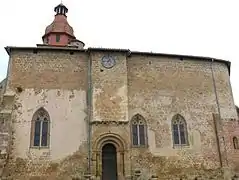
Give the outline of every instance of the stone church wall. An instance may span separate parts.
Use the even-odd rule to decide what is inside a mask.
[[[141,170],[141,178],[148,179],[152,175],[156,175],[161,179],[192,179],[200,176],[205,180],[211,177],[218,180],[222,179],[222,172],[220,168],[220,161],[213,114],[218,114],[218,104],[223,123],[220,124],[218,132],[222,138],[226,133],[225,140],[230,141],[230,129],[235,129],[236,124],[226,123],[233,119],[237,119],[237,115],[233,100],[227,67],[221,63],[213,63],[214,76],[218,99],[216,100],[214,85],[210,62],[188,59],[181,60],[170,57],[157,57],[132,54],[129,58],[124,54],[116,53],[119,63],[113,68],[106,70],[101,67],[100,60],[104,53],[91,53],[89,58],[89,54],[82,52],[35,50],[12,50],[10,57],[10,67],[7,86],[7,92],[14,91],[13,111],[11,115],[12,125],[12,146],[9,161],[3,173],[8,179],[31,180],[71,180],[75,177],[83,177],[83,173],[87,172],[88,152],[87,137],[88,133],[87,104],[87,81],[88,59],[92,61],[92,123],[92,157],[91,162],[93,175],[101,172],[99,158],[101,152],[97,150],[103,142],[104,138],[110,142],[118,141],[114,143],[122,148],[116,158],[123,159],[118,165],[120,171],[130,176],[137,170]],[[31,122],[34,114],[42,106],[50,115],[50,148],[31,148],[30,144],[31,134]],[[148,146],[143,148],[132,148],[131,141],[130,119],[136,114],[143,116],[147,123],[147,136]],[[184,117],[187,123],[189,145],[184,147],[173,147],[171,123],[172,117],[179,113]],[[227,143],[229,160],[237,158],[238,154],[231,149],[231,143]],[[220,148],[224,148],[223,144],[219,144]],[[237,161],[232,160],[233,166]],[[112,137],[107,137],[108,132]]]
[[[63,51],[45,50],[19,50],[15,49],[11,51],[10,66],[9,82],[8,86],[13,89],[19,87],[25,89],[29,89],[33,88],[36,89],[57,89],[80,90],[86,90],[87,84],[87,54],[80,52]]]
[[[224,162],[225,166],[229,166],[231,171],[235,173],[239,174],[239,149],[235,149],[234,147],[233,140],[234,137],[237,137],[238,140],[239,134],[239,120],[237,119],[225,119],[225,121],[221,123],[223,124],[222,126],[221,133],[223,145],[225,145],[221,147],[224,147],[224,154],[225,158]]]
[[[11,155],[11,159],[3,174],[14,179],[20,178],[25,179],[29,177],[36,178],[51,179],[51,176],[58,176],[59,178],[70,177],[83,170],[76,169],[76,167],[83,168],[86,160],[86,152],[87,130],[86,132],[87,124],[86,90],[87,80],[87,56],[82,52],[73,53],[45,51],[31,52],[33,51],[14,51],[11,55],[11,62],[10,60],[11,69],[9,76],[8,89],[16,92],[15,93],[14,111],[12,112],[13,144]],[[42,107],[49,113],[50,119],[50,148],[39,148],[31,147],[31,124],[34,113]],[[61,169],[58,174],[54,174],[56,169]]]
[[[3,100],[3,96],[6,88],[6,79],[4,79],[4,81],[3,79],[1,83],[0,81],[0,102],[4,101]]]
[[[11,142],[12,128],[11,117],[12,109],[12,105],[14,100],[14,96],[11,95],[6,93],[6,85],[7,81],[5,78],[0,84],[0,176],[2,175],[7,163],[9,162],[9,153],[10,155],[12,140]]]
[[[213,119],[213,113],[218,113],[210,62],[191,60],[182,60],[170,58],[159,57],[133,56],[127,61],[128,71],[129,115],[131,119],[136,113],[140,113],[144,117],[147,122],[148,130],[148,142],[149,148],[142,149],[136,148],[132,148],[132,161],[133,169],[140,169],[143,175],[156,174],[161,178],[171,178],[167,175],[172,175],[172,177],[191,178],[201,175],[206,175],[211,176],[217,179],[220,174],[220,167],[217,143],[216,141],[215,126]],[[221,114],[222,118],[230,118],[237,119],[237,116],[230,87],[228,70],[225,64],[214,63],[213,66]],[[173,147],[171,123],[172,117],[177,113],[181,114],[185,119],[187,123],[189,146],[185,147]],[[216,170],[209,173],[210,170]],[[204,179],[210,178],[205,176]]]
[[[92,121],[128,121],[128,107],[127,84],[127,62],[125,53],[121,53],[111,52],[109,53],[116,58],[116,63],[114,67],[108,69],[103,67],[101,62],[101,58],[106,55],[110,52],[93,52],[91,53],[92,67],[91,73],[92,75],[92,79],[93,93],[92,97],[93,109],[93,116]]]

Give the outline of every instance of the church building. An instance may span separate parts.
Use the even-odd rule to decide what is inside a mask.
[[[0,84],[0,178],[7,180],[81,180],[85,179],[98,180],[208,180],[226,180],[237,179],[239,175],[239,111],[234,102],[230,80],[230,62],[216,58],[171,54],[131,51],[127,49],[85,48],[85,44],[75,37],[73,29],[67,21],[67,6],[60,4],[54,8],[56,14],[52,23],[46,27],[45,32],[42,38],[43,43],[33,47],[17,47],[9,46],[5,48],[9,56],[7,76]]]

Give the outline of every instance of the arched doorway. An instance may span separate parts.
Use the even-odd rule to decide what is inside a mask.
[[[109,143],[107,144],[105,144],[102,148],[102,180],[117,180],[117,155],[116,148],[113,144]]]

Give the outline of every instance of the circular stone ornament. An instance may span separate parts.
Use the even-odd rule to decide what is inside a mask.
[[[116,57],[115,57],[111,55],[106,55],[102,57],[101,62],[103,67],[108,68],[108,69],[113,67],[116,63]]]

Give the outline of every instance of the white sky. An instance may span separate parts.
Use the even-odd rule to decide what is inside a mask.
[[[76,37],[84,42],[87,47],[122,48],[140,51],[150,51],[162,53],[170,53],[190,55],[207,56],[224,59],[228,60],[232,62],[231,75],[231,79],[235,102],[239,106],[239,85],[237,82],[237,76],[239,79],[239,54],[237,53],[239,46],[239,0],[233,0],[146,0],[63,0],[63,3],[69,8],[68,21],[74,29]],[[0,32],[0,81],[6,76],[8,60],[8,56],[4,49],[5,46],[34,46],[38,43],[42,42],[41,37],[43,34],[46,26],[52,22],[55,14],[53,10],[55,6],[59,4],[61,0],[9,0],[5,1],[1,1],[0,18],[1,25]]]

